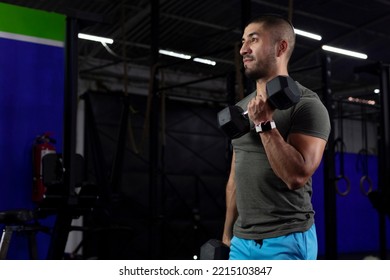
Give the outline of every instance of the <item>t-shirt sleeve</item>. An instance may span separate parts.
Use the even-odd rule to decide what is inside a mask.
[[[327,141],[330,133],[331,127],[328,111],[322,102],[319,98],[303,98],[302,102],[298,103],[292,115],[293,121],[292,120],[293,125],[291,129],[291,133],[301,133],[312,136],[321,138]]]

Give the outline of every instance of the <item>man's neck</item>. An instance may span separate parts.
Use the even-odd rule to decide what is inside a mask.
[[[266,85],[269,81],[278,76],[288,76],[288,71],[286,70],[284,71],[279,71],[275,74],[270,76],[267,78],[258,79],[256,82],[256,90],[258,95],[259,95],[263,94],[265,96],[264,94],[266,94]]]

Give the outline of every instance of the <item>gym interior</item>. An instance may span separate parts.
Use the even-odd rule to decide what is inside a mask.
[[[290,76],[318,94],[328,110],[331,121],[332,131],[320,166],[313,176],[313,198],[320,259],[390,259],[390,216],[390,53],[386,48],[390,43],[388,30],[390,2],[377,0],[370,1],[256,0],[169,1],[161,0],[38,1],[14,0],[0,3],[1,94],[0,127],[0,172],[3,182],[0,187],[1,260],[58,259],[189,260],[202,258],[201,249],[209,240],[221,240],[225,214],[225,191],[232,153],[231,141],[218,124],[217,113],[254,91],[254,84],[244,77],[239,53],[242,31],[246,21],[253,16],[266,13],[281,14],[289,18],[296,29],[297,42],[290,64]],[[358,57],[333,52],[325,46],[344,49]],[[99,36],[98,42],[89,40],[84,34]]]

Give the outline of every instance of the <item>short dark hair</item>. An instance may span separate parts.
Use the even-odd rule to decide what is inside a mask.
[[[250,25],[248,24],[253,23],[258,22],[258,23],[262,22],[266,23],[270,25],[275,25],[280,24],[281,21],[283,21],[289,24],[293,31],[294,29],[292,22],[285,16],[280,14],[266,13],[268,14],[262,14],[255,17],[249,20],[249,22],[245,25]]]
[[[282,32],[273,32],[274,37],[274,41],[283,39],[287,39],[289,45],[289,49],[287,55],[288,59],[290,58],[294,49],[295,45],[295,33],[294,28],[290,20],[283,16],[278,14],[263,14],[258,16],[251,19],[246,26],[252,23],[262,23],[267,28],[276,30],[280,30]]]

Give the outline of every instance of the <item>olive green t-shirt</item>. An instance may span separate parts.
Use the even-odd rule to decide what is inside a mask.
[[[233,233],[240,238],[256,240],[284,235],[294,232],[302,232],[310,228],[314,222],[314,210],[311,202],[312,192],[312,179],[310,178],[304,186],[296,190],[289,190],[285,183],[274,173],[269,163],[259,135],[255,132],[253,123],[251,121],[251,131],[238,138],[232,140],[235,156],[235,176],[237,209],[239,214],[234,226]],[[316,93],[297,83],[301,93],[300,101],[292,107],[285,110],[276,110],[273,117],[277,128],[285,141],[290,133],[300,133],[328,140],[331,127],[328,112]],[[236,104],[246,110],[248,102],[257,94],[254,92]]]

